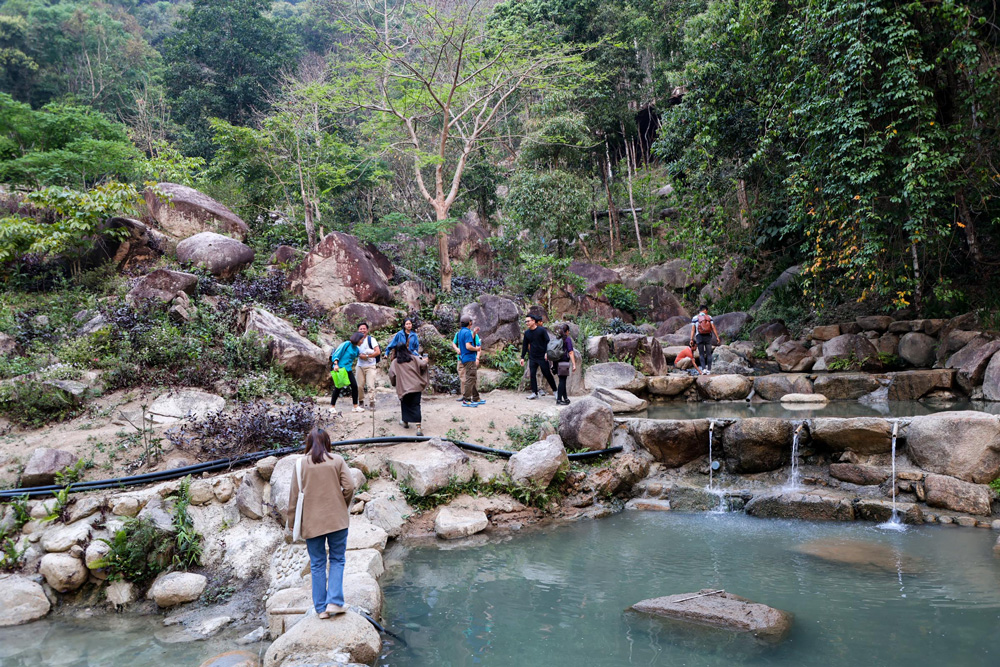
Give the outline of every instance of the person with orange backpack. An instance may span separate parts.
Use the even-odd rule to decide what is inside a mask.
[[[712,356],[712,341],[713,335],[717,345],[722,343],[715,326],[713,319],[708,313],[707,305],[702,304],[697,315],[692,318],[691,337],[690,341],[692,348],[697,343],[700,370],[705,374],[711,374]]]

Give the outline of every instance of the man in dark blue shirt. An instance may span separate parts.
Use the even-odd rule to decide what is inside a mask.
[[[459,350],[459,359],[463,366],[465,376],[463,400],[462,405],[466,407],[477,407],[485,402],[480,399],[477,385],[478,355],[482,345],[477,345],[476,337],[472,330],[472,318],[464,317],[461,322],[462,327],[457,336],[456,343]]]
[[[545,356],[549,338],[548,331],[541,325],[535,316],[528,314],[525,319],[527,327],[523,339],[520,365],[524,366],[526,356],[528,360],[528,364],[531,393],[529,400],[537,399],[539,395],[536,373],[539,368],[555,395],[556,385]]]

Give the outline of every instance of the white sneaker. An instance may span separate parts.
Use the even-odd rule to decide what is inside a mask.
[[[352,408],[352,412],[357,413],[361,413],[366,412],[364,408],[360,406]]]

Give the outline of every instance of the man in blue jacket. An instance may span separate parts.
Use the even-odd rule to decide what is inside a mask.
[[[457,336],[456,343],[459,350],[459,360],[462,364],[465,377],[463,400],[462,405],[466,407],[477,407],[485,402],[480,399],[477,385],[478,355],[481,349],[481,345],[477,345],[476,337],[472,330],[472,318],[464,317],[461,322],[462,327]]]

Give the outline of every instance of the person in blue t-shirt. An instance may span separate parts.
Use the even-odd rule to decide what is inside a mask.
[[[413,330],[414,324],[412,318],[407,318],[404,321],[403,329],[396,333],[389,342],[387,349],[393,350],[399,345],[405,343],[412,355],[419,355],[419,340],[417,335]]]
[[[466,407],[477,407],[485,402],[480,399],[477,385],[478,357],[482,346],[477,344],[477,339],[472,330],[472,318],[464,317],[461,322],[462,327],[457,336],[456,341],[459,352],[459,361],[463,364],[465,383],[462,405]]]
[[[460,381],[460,396],[459,401],[464,400],[465,388],[465,373],[464,364],[461,359],[461,352],[458,346],[458,339],[460,331],[455,334],[452,343],[452,347],[456,354],[457,358],[457,371]],[[478,334],[480,329],[477,325],[471,328],[474,338],[473,345],[481,347],[481,340]],[[477,352],[477,364],[479,360],[479,356]]]

